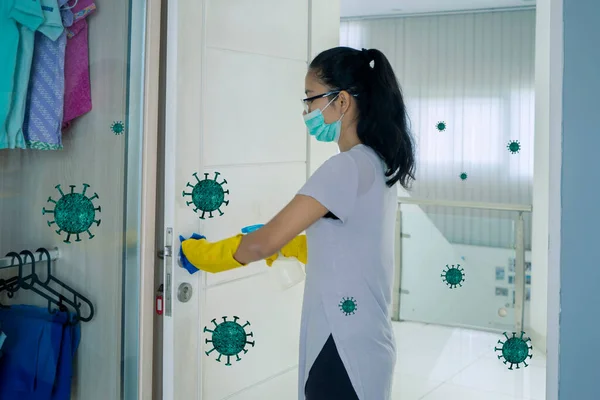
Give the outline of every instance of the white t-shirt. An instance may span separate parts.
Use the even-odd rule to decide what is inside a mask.
[[[390,315],[394,269],[394,235],[397,206],[397,188],[386,186],[383,162],[371,148],[362,144],[330,158],[308,180],[299,193],[316,199],[340,220],[322,218],[307,230],[308,258],[301,324],[299,366],[299,400],[305,400],[304,390],[310,369],[330,334],[334,337],[338,351],[359,399],[364,400],[387,400],[391,398],[391,389],[396,356],[395,344]]]

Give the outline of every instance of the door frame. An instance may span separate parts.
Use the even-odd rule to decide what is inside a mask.
[[[159,79],[161,40],[161,0],[146,0],[146,6],[143,68],[144,72],[143,85],[142,135],[141,142],[141,177],[140,202],[141,208],[139,232],[140,260],[139,304],[138,361],[138,400],[151,400],[153,396],[153,353],[155,302],[155,283],[154,274],[157,251],[155,244],[156,225],[157,169],[159,97]]]
[[[547,248],[541,251],[546,251],[548,255],[547,271],[548,275],[547,286],[546,357],[546,400],[559,400],[559,374],[560,296],[561,280],[560,248],[561,238],[561,193],[562,161],[563,79],[564,49],[563,0],[538,1],[536,9],[536,52],[542,44],[549,49],[548,58],[542,61],[549,64],[548,81],[536,82],[536,98],[541,85],[548,93],[547,116],[542,112],[538,115],[536,105],[536,118],[549,118],[549,132],[543,132],[549,136],[536,138],[535,149],[543,148],[549,161],[548,170],[544,172],[549,174],[549,191],[540,196],[547,197],[548,207],[548,222],[547,231],[538,233],[547,238]],[[538,146],[538,140],[547,141],[546,146]],[[539,41],[540,35],[544,34],[545,43]]]
[[[164,310],[162,318],[162,368],[156,368],[161,372],[162,392],[154,396],[167,400],[172,400],[187,397],[199,399],[202,393],[200,325],[199,317],[204,303],[203,290],[205,279],[202,273],[192,275],[178,265],[177,256],[179,245],[176,233],[184,231],[191,232],[200,232],[200,219],[186,217],[180,209],[182,205],[175,201],[173,193],[180,193],[179,179],[180,169],[202,171],[204,160],[198,156],[196,149],[202,148],[203,91],[205,75],[206,0],[176,0],[167,2],[163,42],[165,47],[162,54],[166,54],[164,78],[165,82],[164,99],[164,132],[163,157],[162,190],[164,194],[160,212],[164,214],[162,230],[164,251],[162,280],[164,284]],[[191,300],[184,305],[176,300],[176,287],[184,282],[190,284],[194,290]],[[198,134],[185,136],[185,141],[174,132],[184,132],[192,127]],[[180,345],[185,342],[185,349]],[[185,81],[179,77],[185,76]]]

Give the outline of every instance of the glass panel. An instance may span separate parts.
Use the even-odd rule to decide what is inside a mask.
[[[31,265],[24,265],[20,275],[18,258],[0,259],[0,303],[11,306],[0,311],[0,398],[18,399],[26,387],[30,398],[66,398],[77,400],[137,399],[139,276],[140,157],[142,132],[145,18],[145,1],[96,2],[92,0],[50,0],[28,4],[27,11],[6,19],[11,29],[0,32],[6,74],[0,73],[0,88],[8,87],[8,102],[0,101],[0,251],[0,258],[10,252],[32,251],[36,261],[35,276]],[[35,252],[40,248],[47,248],[52,262],[48,263],[44,252]],[[26,28],[37,26],[35,21],[44,21],[36,33]],[[66,324],[70,317],[76,324]],[[0,6],[0,14],[8,11]]]
[[[129,20],[129,35],[127,101],[127,125],[130,133],[126,137],[125,152],[126,156],[125,221],[125,240],[123,264],[122,341],[122,376],[121,399],[138,399],[139,330],[140,252],[141,172],[142,156],[143,116],[144,95],[143,91],[144,85],[144,66],[146,19],[146,2],[142,0],[134,0],[129,2],[130,7]]]
[[[515,325],[515,233],[517,213],[481,210],[469,210],[452,207],[423,207],[405,204],[401,206],[401,223],[402,229],[401,260],[402,264],[400,310],[400,319],[404,320],[493,330],[512,331]]]

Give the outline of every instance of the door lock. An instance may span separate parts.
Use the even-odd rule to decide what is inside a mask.
[[[181,283],[178,289],[177,297],[180,302],[184,303],[188,302],[191,298],[193,293],[193,289],[190,283]]]

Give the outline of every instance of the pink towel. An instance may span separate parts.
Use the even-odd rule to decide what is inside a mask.
[[[71,27],[67,28],[67,35],[68,39],[67,43],[65,59],[65,89],[64,106],[63,129],[67,129],[72,120],[92,110],[91,86],[90,82],[89,61],[88,32],[88,27],[86,17],[96,10],[96,6],[93,0],[79,0],[72,10],[74,17],[74,22]]]

